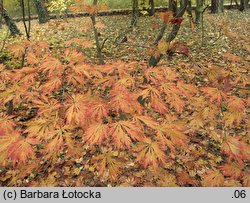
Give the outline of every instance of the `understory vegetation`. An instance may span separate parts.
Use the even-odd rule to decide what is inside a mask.
[[[136,26],[130,27],[131,15],[97,16],[98,8],[88,5],[89,17],[55,19],[42,24],[32,19],[30,32],[28,36],[22,22],[15,23],[22,34],[13,37],[5,24],[0,32],[0,186],[165,186],[169,187],[180,186],[250,186],[250,170],[249,103],[250,27],[250,11],[226,10],[222,13],[211,14],[205,9],[202,23],[196,24],[190,21],[190,15],[186,11],[181,18],[172,17],[172,11],[139,16]],[[156,38],[163,25],[166,25],[164,36],[171,35],[172,27],[180,26],[178,34],[174,40],[168,41],[163,38],[156,43]],[[149,60],[152,56],[160,59],[155,67],[151,65]]]

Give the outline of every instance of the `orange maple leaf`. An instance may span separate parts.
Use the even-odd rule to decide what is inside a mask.
[[[239,164],[235,163],[231,162],[233,163],[227,163],[219,168],[221,169],[223,174],[226,176],[233,177],[231,178],[237,179],[241,176],[243,171],[242,169],[243,169]]]
[[[50,78],[46,83],[42,84],[40,88],[41,88],[43,93],[49,93],[49,94],[53,92],[54,91],[55,91],[59,90],[62,86],[62,81],[61,77],[57,76],[56,77]]]
[[[103,153],[93,158],[93,160],[96,164],[98,169],[98,175],[100,176],[104,176],[105,173],[108,173],[108,178],[112,181],[113,181],[117,180],[117,177],[121,174],[121,170],[122,164],[116,156],[115,157],[113,152],[107,151],[108,152],[103,152]]]
[[[242,99],[235,96],[230,96],[232,97],[229,97],[227,101],[228,105],[228,109],[233,112],[242,112],[245,108],[246,104],[245,100]]]
[[[150,117],[148,116],[135,116],[134,115],[133,120],[137,122],[140,121],[138,122],[143,123],[147,126],[153,129],[157,129],[159,128],[159,124]]]
[[[224,183],[224,177],[219,170],[212,170],[212,169],[208,171],[203,178],[202,185],[206,187],[222,187]]]
[[[243,158],[241,152],[241,143],[238,138],[227,135],[226,135],[224,140],[222,144],[222,152],[228,155],[230,161],[232,158],[236,158],[239,163],[239,164],[243,164],[242,159]]]
[[[66,116],[65,114],[66,121],[68,124],[79,125],[84,124],[86,120],[87,104],[85,100],[86,100],[84,96],[85,95],[78,94],[76,95],[72,95],[72,96],[69,100],[66,105],[67,110],[66,111]]]
[[[166,160],[166,156],[164,152],[161,148],[159,143],[156,141],[152,141],[151,139],[147,138],[144,139],[136,145],[136,150],[138,153],[138,155],[136,161],[137,161],[142,164],[143,167],[145,168],[150,165],[152,164],[153,168],[158,168],[159,164],[164,164]]]
[[[225,93],[217,88],[211,87],[206,87],[201,90],[210,98],[210,102],[214,102],[215,101],[219,106],[223,100],[226,100],[227,96]]]
[[[34,103],[34,107],[38,107],[39,108],[38,113],[38,115],[44,115],[42,114],[50,115],[56,112],[58,112],[61,106],[61,104],[55,99],[43,96],[39,96],[41,97],[38,99],[34,99],[32,102]]]
[[[59,75],[63,73],[65,67],[64,66],[59,59],[50,56],[46,57],[42,62],[41,60],[41,66],[40,64],[39,69],[44,73],[48,73],[48,75],[49,77],[54,75],[58,75],[59,73]]]
[[[89,144],[92,145],[96,144],[100,146],[103,145],[105,140],[108,136],[108,132],[109,128],[108,125],[100,123],[94,123],[96,124],[92,124],[86,131],[84,136],[84,140]]]
[[[142,108],[140,104],[137,100],[138,95],[129,91],[124,87],[120,86],[115,86],[110,92],[110,94],[112,97],[109,103],[110,103],[111,108],[115,110],[116,112],[120,112],[121,111],[125,113],[133,113],[138,112],[139,114],[142,112]]]
[[[142,140],[143,136],[144,137],[143,133],[140,128],[137,127],[133,122],[127,121],[120,121],[110,125],[110,128],[109,133],[114,141],[115,146],[119,149],[123,147],[127,148],[131,148],[130,147],[132,141],[137,141]]]
[[[7,156],[11,159],[13,160],[14,164],[18,162],[19,163],[25,163],[27,159],[30,159],[34,157],[35,156],[33,147],[31,146],[38,143],[38,141],[37,140],[33,138],[29,138],[23,139],[19,138],[19,139],[12,143],[8,148]]]

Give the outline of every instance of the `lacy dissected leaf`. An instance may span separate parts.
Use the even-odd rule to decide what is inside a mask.
[[[31,65],[37,65],[40,61],[38,57],[37,59],[37,55],[36,57],[35,53],[31,52],[28,52],[27,55],[27,63]]]
[[[240,73],[242,74],[236,74],[238,73],[234,74],[237,76],[235,82],[237,84],[242,83],[242,84],[244,87],[250,84],[249,80],[250,82],[250,77],[247,75]]]
[[[186,146],[189,140],[189,139],[185,133],[184,133],[187,128],[186,127],[185,122],[176,120],[174,117],[168,117],[165,122],[161,124],[161,125],[157,131],[157,136],[159,140],[163,143],[164,143],[174,152],[176,147],[179,146]]]
[[[49,77],[55,75],[62,74],[64,70],[64,65],[61,63],[59,59],[49,56],[41,62],[39,69],[44,73],[48,73],[48,75]]]
[[[116,80],[114,76],[113,77],[109,76],[105,77],[98,77],[101,78],[95,81],[95,85],[103,87],[102,88],[102,89],[106,89],[107,87],[109,88],[113,86],[116,82]]]
[[[198,90],[197,89],[194,85],[183,83],[185,82],[179,81],[177,83],[177,87],[180,91],[181,92],[189,99],[190,98],[196,94],[197,94]]]
[[[153,86],[149,85],[146,85],[141,88],[145,89],[140,92],[139,96],[142,96],[142,99],[144,99],[148,97],[152,100],[153,99],[162,97],[161,96],[161,95],[160,91]]]
[[[148,116],[134,116],[133,119],[138,122],[139,120],[139,122],[144,124],[149,127],[156,130],[157,129],[159,128],[159,124],[150,117]]]
[[[18,132],[13,129],[4,129],[0,127],[0,162],[1,164],[4,163],[8,156],[7,155],[8,150],[10,146],[18,140],[20,136],[19,132]]]
[[[164,114],[168,112],[167,106],[166,105],[163,100],[162,100],[160,91],[154,87],[150,85],[147,85],[142,87],[145,88],[145,89],[140,92],[139,95],[140,96],[144,99],[148,98],[150,102],[150,103],[154,110],[162,114]]]
[[[28,67],[24,67],[24,68],[17,70],[15,70],[12,74],[11,80],[14,81],[19,81],[23,83],[24,83],[25,86],[30,85],[36,82],[38,78],[38,70],[36,68]]]
[[[86,140],[87,144],[93,145],[95,144],[100,146],[104,144],[105,139],[108,137],[108,133],[109,129],[108,125],[100,123],[96,123],[89,126],[89,127],[86,131],[84,136],[84,140]]]
[[[93,76],[91,75],[99,75],[100,73],[92,66],[88,64],[84,63],[79,63],[79,64],[72,66],[71,65],[71,70],[74,71],[75,75],[81,76],[89,79]]]
[[[32,101],[34,105],[34,107],[35,107],[39,108],[37,114],[40,115],[50,115],[54,113],[57,113],[59,110],[61,106],[61,102],[60,104],[56,99],[50,98],[43,96],[42,95],[39,99],[35,99]]]
[[[209,187],[222,187],[224,183],[224,177],[222,173],[218,170],[210,170],[204,175],[202,183],[202,186]]]
[[[6,82],[11,81],[12,74],[11,73],[9,70],[7,70],[6,66],[4,64],[0,64],[0,79],[1,83],[5,83]]]
[[[61,77],[57,76],[56,77],[50,78],[46,83],[42,84],[40,88],[42,89],[43,93],[49,93],[49,94],[53,92],[54,91],[55,91],[59,90],[62,86],[62,81]]]
[[[136,70],[136,67],[134,63],[124,63],[123,61],[119,60],[116,62],[114,62],[110,64],[107,64],[103,66],[101,66],[99,70],[104,73],[109,75],[116,76],[120,78],[122,78],[129,75],[130,71]]]
[[[175,83],[166,83],[162,85],[161,84],[161,89],[166,95],[166,102],[169,103],[170,107],[175,109],[178,113],[182,112],[185,106],[185,104],[184,100],[179,96],[183,95],[184,89],[180,90],[179,89],[176,85]],[[186,91],[185,91],[186,93],[188,92]]]
[[[0,100],[1,102],[6,103],[12,100],[14,104],[15,103],[19,103],[20,102],[22,97],[23,97],[28,94],[27,87],[28,86],[25,86],[19,82],[14,82],[11,87],[2,92],[0,92]]]
[[[25,160],[32,159],[35,155],[34,150],[32,146],[32,145],[37,144],[38,144],[38,141],[36,139],[32,138],[28,138],[24,139],[20,138],[19,139],[12,143],[8,148],[7,156],[15,163],[24,163],[27,161]]]
[[[222,144],[222,152],[223,152],[228,155],[230,161],[232,158],[236,158],[239,163],[242,164],[242,160],[241,147],[241,143],[238,138],[227,135],[226,135],[224,140]]]
[[[166,157],[165,153],[164,152],[161,148],[159,143],[156,141],[152,141],[152,140],[148,138],[144,138],[142,142],[139,142],[136,146],[136,150],[138,153],[136,161],[137,161],[142,164],[143,167],[145,168],[150,165],[152,165],[155,169],[159,167],[159,165],[165,163]]]
[[[226,100],[227,96],[225,93],[217,88],[211,87],[206,87],[202,89],[206,96],[210,98],[210,102],[216,102],[219,106],[223,100]]]
[[[227,53],[223,53],[223,57],[228,60],[234,63],[242,60],[242,58],[234,54],[226,52]]]
[[[223,75],[224,75],[223,69],[222,68],[217,66],[212,66],[214,67],[210,67],[207,71],[206,73],[209,80],[212,82],[216,81],[217,79]]]
[[[105,152],[101,154],[95,157],[94,156],[94,161],[97,162],[98,174],[99,176],[103,176],[107,175],[109,179],[113,181],[117,180],[117,177],[121,174],[121,170],[122,164],[118,159],[117,156],[115,156],[114,152]],[[108,174],[105,174],[106,173]]]
[[[31,42],[29,42],[28,46],[29,44],[28,50],[32,50],[34,54],[38,57],[42,57],[46,56],[46,52],[49,50],[50,46],[50,45],[47,41],[43,40],[35,40]]]
[[[101,77],[101,73],[92,66],[88,64],[84,63],[80,63],[78,64],[72,65],[67,68],[66,75],[66,81],[70,84],[74,85],[75,87],[79,87],[79,83],[80,84],[84,86],[89,79],[91,79],[92,76]]]
[[[162,114],[166,114],[168,112],[168,108],[167,107],[163,100],[159,97],[153,97],[151,100],[151,105],[153,109],[157,112]]]
[[[235,96],[231,96],[227,101],[228,105],[228,109],[232,112],[241,112],[245,109],[246,103],[244,100]]]
[[[190,176],[186,171],[182,171],[178,173],[177,180],[178,178],[178,183],[183,186],[188,185],[194,185],[196,181],[190,177]]]
[[[0,114],[0,136],[3,135],[7,134],[5,133],[9,133],[13,131],[14,131],[14,127],[16,126],[15,122],[12,120],[11,119],[12,117],[5,115]]]
[[[240,124],[243,119],[243,112],[237,111],[233,112],[225,112],[224,115],[223,119],[226,127],[232,127],[234,123],[238,125],[239,124]]]
[[[170,107],[175,109],[177,113],[181,113],[184,110],[185,104],[184,100],[178,95],[176,94],[172,94],[171,96],[167,96],[166,102],[169,103]]]
[[[69,62],[69,66],[73,65],[78,64],[85,60],[85,55],[84,57],[83,53],[81,53],[75,50],[70,49],[66,49],[64,52],[64,59],[68,61]]]
[[[10,53],[11,53],[17,58],[21,58],[25,52],[25,46],[21,44],[19,44],[15,43],[17,44],[12,44],[7,47],[8,51],[10,51]]]
[[[169,68],[163,67],[161,67],[161,69],[165,79],[164,79],[163,83],[164,81],[163,85],[166,81],[171,82],[176,81],[178,79],[179,75],[178,73],[174,71]]]
[[[48,137],[51,139],[47,140],[47,143],[44,149],[44,152],[47,153],[52,153],[50,152],[56,153],[54,152],[58,153],[58,152],[64,145],[65,143],[69,148],[73,148],[73,144],[70,138],[71,134],[71,133],[67,127],[68,126],[63,126],[65,127],[55,129],[49,133]]]
[[[55,115],[47,115],[50,117],[41,117],[34,120],[30,121],[26,123],[27,128],[24,132],[29,134],[29,137],[35,137],[42,140],[47,140],[52,138],[49,136],[51,131],[54,131],[59,122],[59,118]]]
[[[250,175],[250,170],[249,170],[245,172],[244,172],[242,176],[243,186],[246,187],[250,187],[250,177],[249,173]]]
[[[241,140],[240,146],[241,144],[241,151],[242,157],[245,161],[246,160],[250,161],[250,145],[242,141]]]
[[[238,179],[241,175],[243,171],[241,166],[239,164],[231,162],[232,163],[228,163],[220,167],[220,170],[221,168],[223,174],[226,176],[236,179]]]
[[[163,70],[161,68],[157,67],[152,67],[150,68],[149,68],[143,72],[145,78],[149,81],[150,81],[155,84],[161,83],[166,80],[166,78],[164,74],[163,75]]]
[[[123,87],[132,88],[136,87],[135,86],[135,79],[129,75],[127,76],[125,76],[120,79],[116,82],[116,85]]]
[[[189,122],[189,126],[193,129],[197,130],[204,127],[205,123],[206,123],[202,116],[202,112],[194,112],[190,118],[188,119],[190,119]]]
[[[177,177],[172,174],[168,173],[165,172],[157,183],[157,186],[162,187],[176,187],[178,186],[176,178]]]
[[[87,106],[84,95],[78,94],[76,95],[72,95],[65,106],[67,108],[65,117],[68,124],[79,125],[85,124],[87,118],[86,116]]]
[[[219,106],[215,104],[209,104],[208,106],[204,107],[201,111],[201,115],[204,121],[214,122],[214,119],[215,121],[217,115],[219,114],[221,110],[220,111],[220,106]]]
[[[138,95],[127,90],[125,87],[115,86],[110,92],[110,94],[112,97],[110,101],[110,107],[116,111],[118,113],[121,111],[125,113],[133,113],[138,112],[139,114],[142,112],[142,108],[139,102],[137,101]]]
[[[144,137],[143,133],[140,128],[137,127],[134,122],[128,121],[120,121],[110,125],[110,129],[109,133],[112,138],[114,142],[114,145],[119,149],[124,147],[126,148],[130,148],[131,142],[134,141],[140,141]]]
[[[97,121],[101,122],[103,118],[104,118],[108,116],[109,109],[107,104],[99,98],[96,98],[95,100],[91,102],[89,109],[87,113],[88,114],[90,118],[95,119]]]

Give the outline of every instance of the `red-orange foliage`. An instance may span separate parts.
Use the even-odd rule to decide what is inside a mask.
[[[230,129],[238,126],[245,127],[243,122],[246,116],[247,101],[228,89],[223,85],[215,85],[223,81],[228,88],[231,84],[230,77],[221,76],[219,71],[210,72],[208,76],[216,81],[203,88],[187,83],[176,71],[164,66],[152,68],[148,68],[144,63],[116,61],[105,65],[95,65],[89,64],[83,54],[72,48],[62,48],[56,54],[48,50],[48,44],[42,41],[37,42],[26,42],[9,46],[9,50],[15,57],[20,57],[26,48],[27,56],[24,68],[12,70],[1,64],[0,69],[1,88],[0,93],[0,159],[1,165],[8,167],[14,166],[22,172],[8,183],[15,186],[17,178],[23,178],[25,169],[24,164],[32,165],[31,169],[41,172],[47,167],[46,162],[51,163],[50,170],[51,174],[63,165],[62,157],[66,157],[71,165],[75,163],[83,165],[73,173],[77,175],[82,174],[83,178],[90,178],[96,174],[103,181],[119,182],[122,172],[126,173],[130,170],[136,173],[130,181],[146,175],[140,170],[147,170],[160,185],[197,184],[190,176],[195,173],[203,180],[197,185],[210,186],[220,186],[227,185],[226,178],[242,179],[242,185],[249,185],[249,180],[242,177],[247,177],[248,172],[244,164],[250,160],[248,139],[247,135],[234,135]],[[6,102],[13,102],[14,111],[12,116],[5,116]],[[170,170],[176,166],[178,179],[173,178],[166,170]],[[169,20],[170,13],[162,16],[164,22]],[[52,178],[48,175],[48,185],[55,180],[55,174]],[[206,159],[219,160],[209,164]],[[87,8],[90,13],[97,12],[92,8]],[[46,181],[38,180],[41,184],[46,185]],[[207,173],[203,170],[208,168],[212,168]],[[35,162],[43,163],[40,167]],[[220,167],[220,159],[224,160]],[[212,148],[219,151],[215,153]]]

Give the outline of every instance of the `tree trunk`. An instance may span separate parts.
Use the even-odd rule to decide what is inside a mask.
[[[98,31],[96,27],[96,14],[94,14],[90,16],[91,18],[92,23],[93,27],[94,34],[96,45],[97,56],[98,58],[99,64],[104,64],[104,61],[102,53],[102,48],[100,44],[99,35]],[[96,6],[97,4],[97,0],[93,0],[93,4],[91,5]]]
[[[43,0],[33,0],[35,5],[38,16],[39,22],[40,24],[48,22],[49,19],[48,12],[44,4]]]
[[[21,33],[20,31],[13,20],[8,14],[7,9],[6,11],[3,7],[2,13],[3,11],[3,17],[7,26],[10,31],[11,35],[15,36],[16,35],[20,35]]]
[[[138,19],[139,15],[139,7],[138,0],[132,0],[132,16],[131,23],[130,27],[132,28],[136,26],[137,24]]]
[[[153,16],[155,13],[155,5],[154,0],[149,0],[149,4],[150,8],[148,14],[149,12],[149,16]]]
[[[242,11],[246,10],[248,8],[248,4],[249,0],[240,0],[239,10]]]
[[[200,23],[201,13],[202,15],[202,9],[204,5],[205,1],[203,0],[196,0],[196,4],[195,15],[195,23],[198,24]]]
[[[175,14],[177,11],[177,1],[175,0],[169,0],[169,10],[174,12]]]
[[[176,24],[172,26],[172,30],[168,36],[166,38],[166,42],[170,42],[174,40],[177,35],[181,25],[180,24]],[[148,63],[148,67],[154,67],[158,64],[162,57],[162,55],[158,56],[160,57],[156,57],[153,55],[149,57]],[[175,18],[179,18],[183,17],[184,14],[186,10],[188,3],[189,0],[185,0],[182,6],[179,10],[174,16]],[[161,28],[160,32],[157,37],[155,43],[156,46],[158,43],[162,38],[164,34],[166,28],[166,24],[163,24],[162,28]]]
[[[211,0],[211,13],[217,13],[224,12],[224,0]]]
[[[188,0],[187,11],[187,12],[190,18],[191,17],[192,19],[192,4],[191,0]],[[183,8],[184,3],[182,0],[181,8],[182,6]]]
[[[220,0],[219,3],[219,7],[218,11],[223,13],[224,11],[224,0]]]

